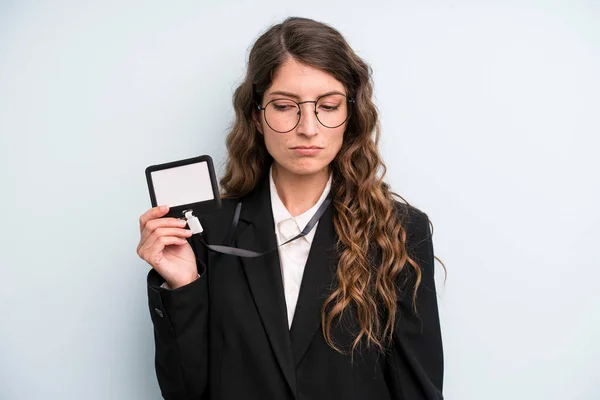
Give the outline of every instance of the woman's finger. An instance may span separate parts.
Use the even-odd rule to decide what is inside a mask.
[[[154,267],[160,265],[160,261],[164,258],[163,253],[165,247],[171,245],[184,245],[188,242],[183,238],[171,236],[162,236],[157,239],[151,246],[144,251],[142,251],[142,258],[152,265]]]
[[[190,230],[179,228],[158,228],[144,239],[140,241],[138,248],[143,250],[150,248],[159,238],[164,237],[174,237],[187,238],[192,236],[192,232]]]
[[[185,221],[173,218],[163,218],[159,219],[153,220],[147,222],[145,228],[142,230],[141,235],[140,242],[146,241],[149,236],[155,232],[160,230],[169,229],[184,230],[186,223]]]
[[[143,230],[147,222],[151,220],[159,218],[167,214],[169,210],[169,206],[163,205],[156,207],[150,209],[140,216],[139,220],[139,224],[140,232]]]

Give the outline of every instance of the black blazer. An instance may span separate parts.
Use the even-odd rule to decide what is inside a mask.
[[[336,352],[326,344],[321,331],[321,308],[333,281],[337,260],[332,250],[337,238],[333,224],[333,205],[329,206],[318,225],[306,265],[291,330],[288,325],[278,251],[256,258],[244,258],[212,252],[203,247],[195,248],[201,279],[173,291],[159,287],[165,281],[152,269],[148,276],[149,307],[154,327],[156,355],[155,364],[160,389],[165,399],[283,400],[287,399],[424,400],[442,399],[443,355],[434,278],[432,243],[427,216],[413,207],[398,204],[402,223],[407,231],[409,251],[421,266],[423,273],[417,299],[418,317],[412,312],[412,290],[406,283],[398,299],[399,311],[392,345],[383,353],[368,349],[354,355],[354,359]],[[233,238],[236,247],[262,252],[277,246],[271,205],[268,174],[253,191],[244,197],[239,223]],[[237,200],[224,200],[220,211],[201,219],[207,243],[222,244],[229,230]],[[332,335],[336,343],[348,347],[353,337],[350,333],[357,325],[351,310],[339,324],[332,324]]]

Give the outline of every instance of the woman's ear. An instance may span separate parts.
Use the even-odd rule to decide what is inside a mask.
[[[262,129],[262,124],[260,120],[260,116],[258,111],[256,110],[254,110],[252,114],[253,117],[253,121],[257,130],[261,135],[263,134]]]

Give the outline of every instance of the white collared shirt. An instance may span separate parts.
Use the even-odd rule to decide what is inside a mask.
[[[278,248],[288,319],[288,324],[291,328],[305,266],[317,227],[318,222],[307,235]],[[279,197],[272,176],[272,165],[269,174],[271,202],[278,246],[299,234],[306,226],[330,192],[332,177],[330,176],[321,196],[314,206],[302,214],[294,217],[289,212]]]

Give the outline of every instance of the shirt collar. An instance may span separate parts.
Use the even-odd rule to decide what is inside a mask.
[[[278,227],[279,223],[287,219],[293,219],[298,226],[299,231],[302,231],[324,201],[331,190],[332,174],[330,174],[328,181],[319,199],[315,205],[302,214],[293,218],[281,200],[278,194],[273,180],[272,173],[273,168],[271,164],[269,174],[271,200],[274,222],[276,227]],[[315,226],[304,238],[310,243],[312,243],[316,230]]]

